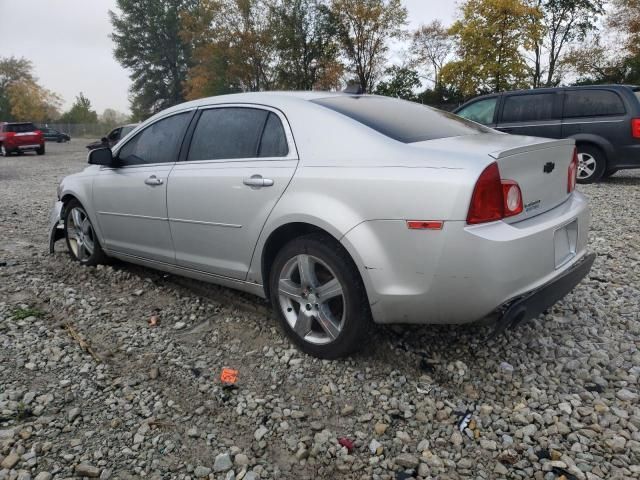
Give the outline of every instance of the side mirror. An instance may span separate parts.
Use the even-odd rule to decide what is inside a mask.
[[[114,157],[110,148],[96,148],[98,149],[91,150],[88,155],[88,163],[94,165],[99,165],[111,167],[114,167],[115,165]]]
[[[106,137],[102,137],[101,140],[102,143],[108,143],[108,138]]]

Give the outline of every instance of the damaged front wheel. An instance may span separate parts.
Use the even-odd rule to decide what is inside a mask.
[[[64,224],[64,233],[70,256],[84,265],[93,266],[105,262],[106,256],[101,247],[92,224],[86,212],[80,203],[76,200],[71,200],[65,209]]]

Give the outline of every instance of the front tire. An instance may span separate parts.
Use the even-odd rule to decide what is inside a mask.
[[[271,302],[287,335],[305,353],[322,359],[336,359],[352,353],[362,346],[367,339],[371,323],[371,316],[365,288],[358,271],[350,256],[336,240],[325,234],[311,234],[294,239],[285,245],[277,255],[272,267],[269,281]]]
[[[69,202],[65,207],[64,222],[64,233],[67,246],[70,256],[75,260],[84,265],[90,266],[94,266],[105,262],[107,258],[102,249],[94,229],[89,218],[81,204],[75,199]]]
[[[578,167],[577,182],[581,184],[590,184],[599,181],[604,175],[606,168],[606,158],[604,152],[600,149],[594,146],[588,145],[577,145],[578,163]]]
[[[45,153],[45,148],[44,143],[42,146],[37,149],[36,150],[37,155],[44,155]]]

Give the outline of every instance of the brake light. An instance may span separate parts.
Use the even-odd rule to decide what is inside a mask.
[[[12,143],[12,140],[13,142],[15,136],[15,132],[6,132],[4,141],[7,143]]]
[[[522,194],[519,186],[516,181],[505,179],[501,179],[497,163],[493,162],[481,174],[476,183],[472,196],[467,219],[467,224],[476,224],[499,220],[508,217],[516,215],[523,211],[523,205]]]
[[[576,186],[577,177],[578,163],[577,149],[574,147],[573,155],[572,159],[569,165],[568,172],[568,176],[567,193],[573,192]]]
[[[631,120],[631,127],[632,137],[635,138],[640,139],[640,118],[635,118]]]

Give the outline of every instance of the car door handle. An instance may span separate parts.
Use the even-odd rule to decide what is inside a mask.
[[[260,175],[252,175],[254,176],[244,178],[243,183],[248,186],[256,188],[273,186],[274,182],[272,179],[264,178]]]
[[[147,185],[154,186],[162,185],[163,184],[163,180],[161,178],[157,178],[155,175],[151,175],[151,176],[146,179],[145,179],[144,183]]]

